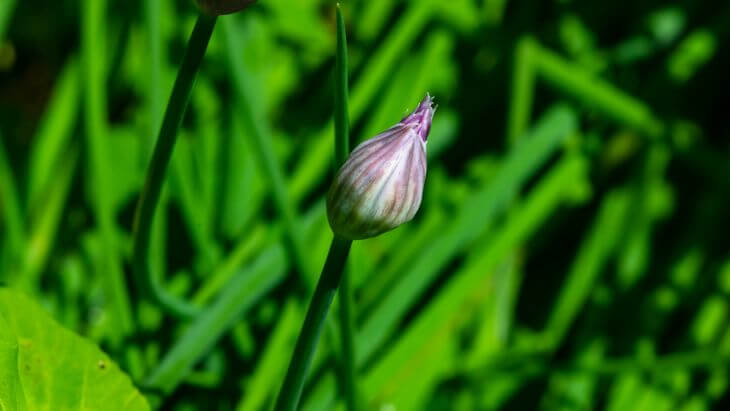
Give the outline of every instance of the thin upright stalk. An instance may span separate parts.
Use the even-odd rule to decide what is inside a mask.
[[[177,137],[177,133],[181,123],[190,97],[193,84],[201,64],[216,22],[216,18],[201,13],[198,18],[182,62],[164,117],[159,136],[156,143],[143,190],[136,210],[134,236],[133,265],[136,282],[143,292],[171,314],[182,317],[191,317],[198,313],[199,309],[193,305],[166,292],[157,278],[151,275],[149,267],[149,255],[150,241],[153,218],[160,195],[166,172]]]
[[[340,4],[336,6],[337,38],[335,78],[336,83],[335,92],[335,172],[343,165],[350,153],[348,90],[348,66],[346,28]],[[343,384],[346,405],[349,411],[356,411],[358,407],[355,358],[354,331],[352,312],[352,292],[348,273],[346,270],[342,275],[340,287],[338,292],[340,332],[341,332]]]
[[[347,258],[353,241],[341,238],[335,235],[299,335],[288,370],[274,407],[275,411],[294,411],[297,407],[308,370],[310,366],[331,303],[343,277]],[[336,90],[335,99],[335,165],[338,169],[345,161],[349,153],[349,136],[347,66],[347,50],[344,20],[338,3],[337,10]],[[354,352],[351,316],[349,301],[349,282],[345,277],[343,283],[345,289],[340,291],[340,326],[343,344],[343,360],[345,373],[348,408],[353,411],[356,398],[354,380]]]
[[[349,274],[347,271],[343,273],[338,293],[340,330],[341,334],[342,354],[343,390],[348,411],[356,411],[358,407],[357,376],[357,369],[355,365],[355,352],[352,301],[352,295]]]
[[[335,131],[335,172],[339,169],[347,159],[350,152],[349,129],[348,81],[347,39],[344,19],[338,2],[336,9],[337,31],[336,61],[335,76],[335,113],[334,117]]]
[[[339,285],[352,242],[335,236],[330,249],[326,261],[306,315],[305,320],[299,335],[287,373],[277,399],[274,410],[279,411],[295,411],[299,401],[307,372],[310,366],[324,323],[329,308]]]

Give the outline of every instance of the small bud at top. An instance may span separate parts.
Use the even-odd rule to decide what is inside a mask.
[[[435,110],[431,96],[427,94],[416,109],[393,127],[364,142],[354,149],[349,158],[338,172],[327,196],[328,219],[333,231],[338,235],[351,240],[369,238],[393,229],[413,218],[420,207],[426,174],[426,144]]]
[[[196,0],[196,2],[202,11],[210,15],[214,16],[234,13],[243,9],[254,3],[257,0]]]

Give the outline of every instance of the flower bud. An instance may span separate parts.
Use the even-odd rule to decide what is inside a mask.
[[[196,0],[196,2],[202,11],[210,15],[214,16],[234,13],[243,9],[254,3],[257,0]]]
[[[357,146],[348,159],[338,172],[327,196],[327,213],[331,228],[339,236],[353,240],[372,237],[393,229],[412,219],[420,207],[427,168],[426,153],[426,143],[435,110],[431,96],[427,94],[413,113],[407,116],[396,125]]]

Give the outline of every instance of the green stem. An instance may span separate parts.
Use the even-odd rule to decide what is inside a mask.
[[[118,347],[124,337],[133,333],[135,327],[131,302],[124,276],[118,248],[118,236],[115,219],[115,212],[111,193],[113,180],[109,163],[112,154],[109,140],[106,80],[106,25],[107,0],[87,0],[82,3],[81,24],[81,44],[83,68],[85,150],[87,157],[90,180],[89,188],[93,194],[91,204],[94,218],[99,229],[102,251],[98,257],[99,269],[106,273],[103,277],[104,292],[109,301],[111,321],[115,326],[108,328],[112,346]]]
[[[349,140],[349,118],[348,95],[348,68],[346,32],[344,20],[339,2],[336,7],[337,27],[336,71],[335,112],[334,120],[335,124],[335,172],[339,169],[346,160],[350,153]]]
[[[355,353],[354,332],[352,306],[352,296],[349,273],[345,272],[342,277],[340,287],[338,291],[339,315],[342,351],[343,385],[346,405],[349,411],[355,411],[358,409],[357,378],[357,371],[355,365]]]
[[[306,314],[305,320],[299,335],[288,370],[274,407],[274,411],[291,411],[295,410],[299,401],[307,372],[311,363],[319,337],[321,333],[327,313],[339,285],[352,241],[334,237],[324,267]]]
[[[285,279],[287,264],[283,248],[272,247],[244,269],[238,271],[215,301],[211,302],[202,313],[195,318],[164,356],[144,381],[143,386],[152,390],[160,390],[165,394],[173,392],[201,359],[211,351],[237,320],[241,318],[245,313]]]
[[[338,3],[336,9],[337,30],[335,111],[334,119],[335,125],[335,172],[344,164],[350,152],[348,93],[348,66],[346,28],[340,4]],[[343,272],[339,292],[339,315],[342,351],[343,384],[346,404],[349,411],[357,411],[357,392],[355,359],[354,334],[352,316],[352,292],[348,272]]]
[[[216,22],[216,18],[200,13],[192,34],[167,107],[148,171],[146,181],[137,208],[135,219],[133,263],[135,278],[141,290],[171,314],[182,317],[190,317],[199,313],[199,308],[166,292],[157,278],[151,275],[149,267],[149,251],[152,223],[167,169],[180,125],[188,103],[195,78],[199,69]]]

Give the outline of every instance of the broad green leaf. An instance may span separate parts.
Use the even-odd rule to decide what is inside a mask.
[[[25,296],[5,288],[0,288],[0,411],[47,410],[124,410],[128,411],[149,410],[147,402],[131,381],[108,356],[92,343],[64,328],[54,321],[42,308]]]

